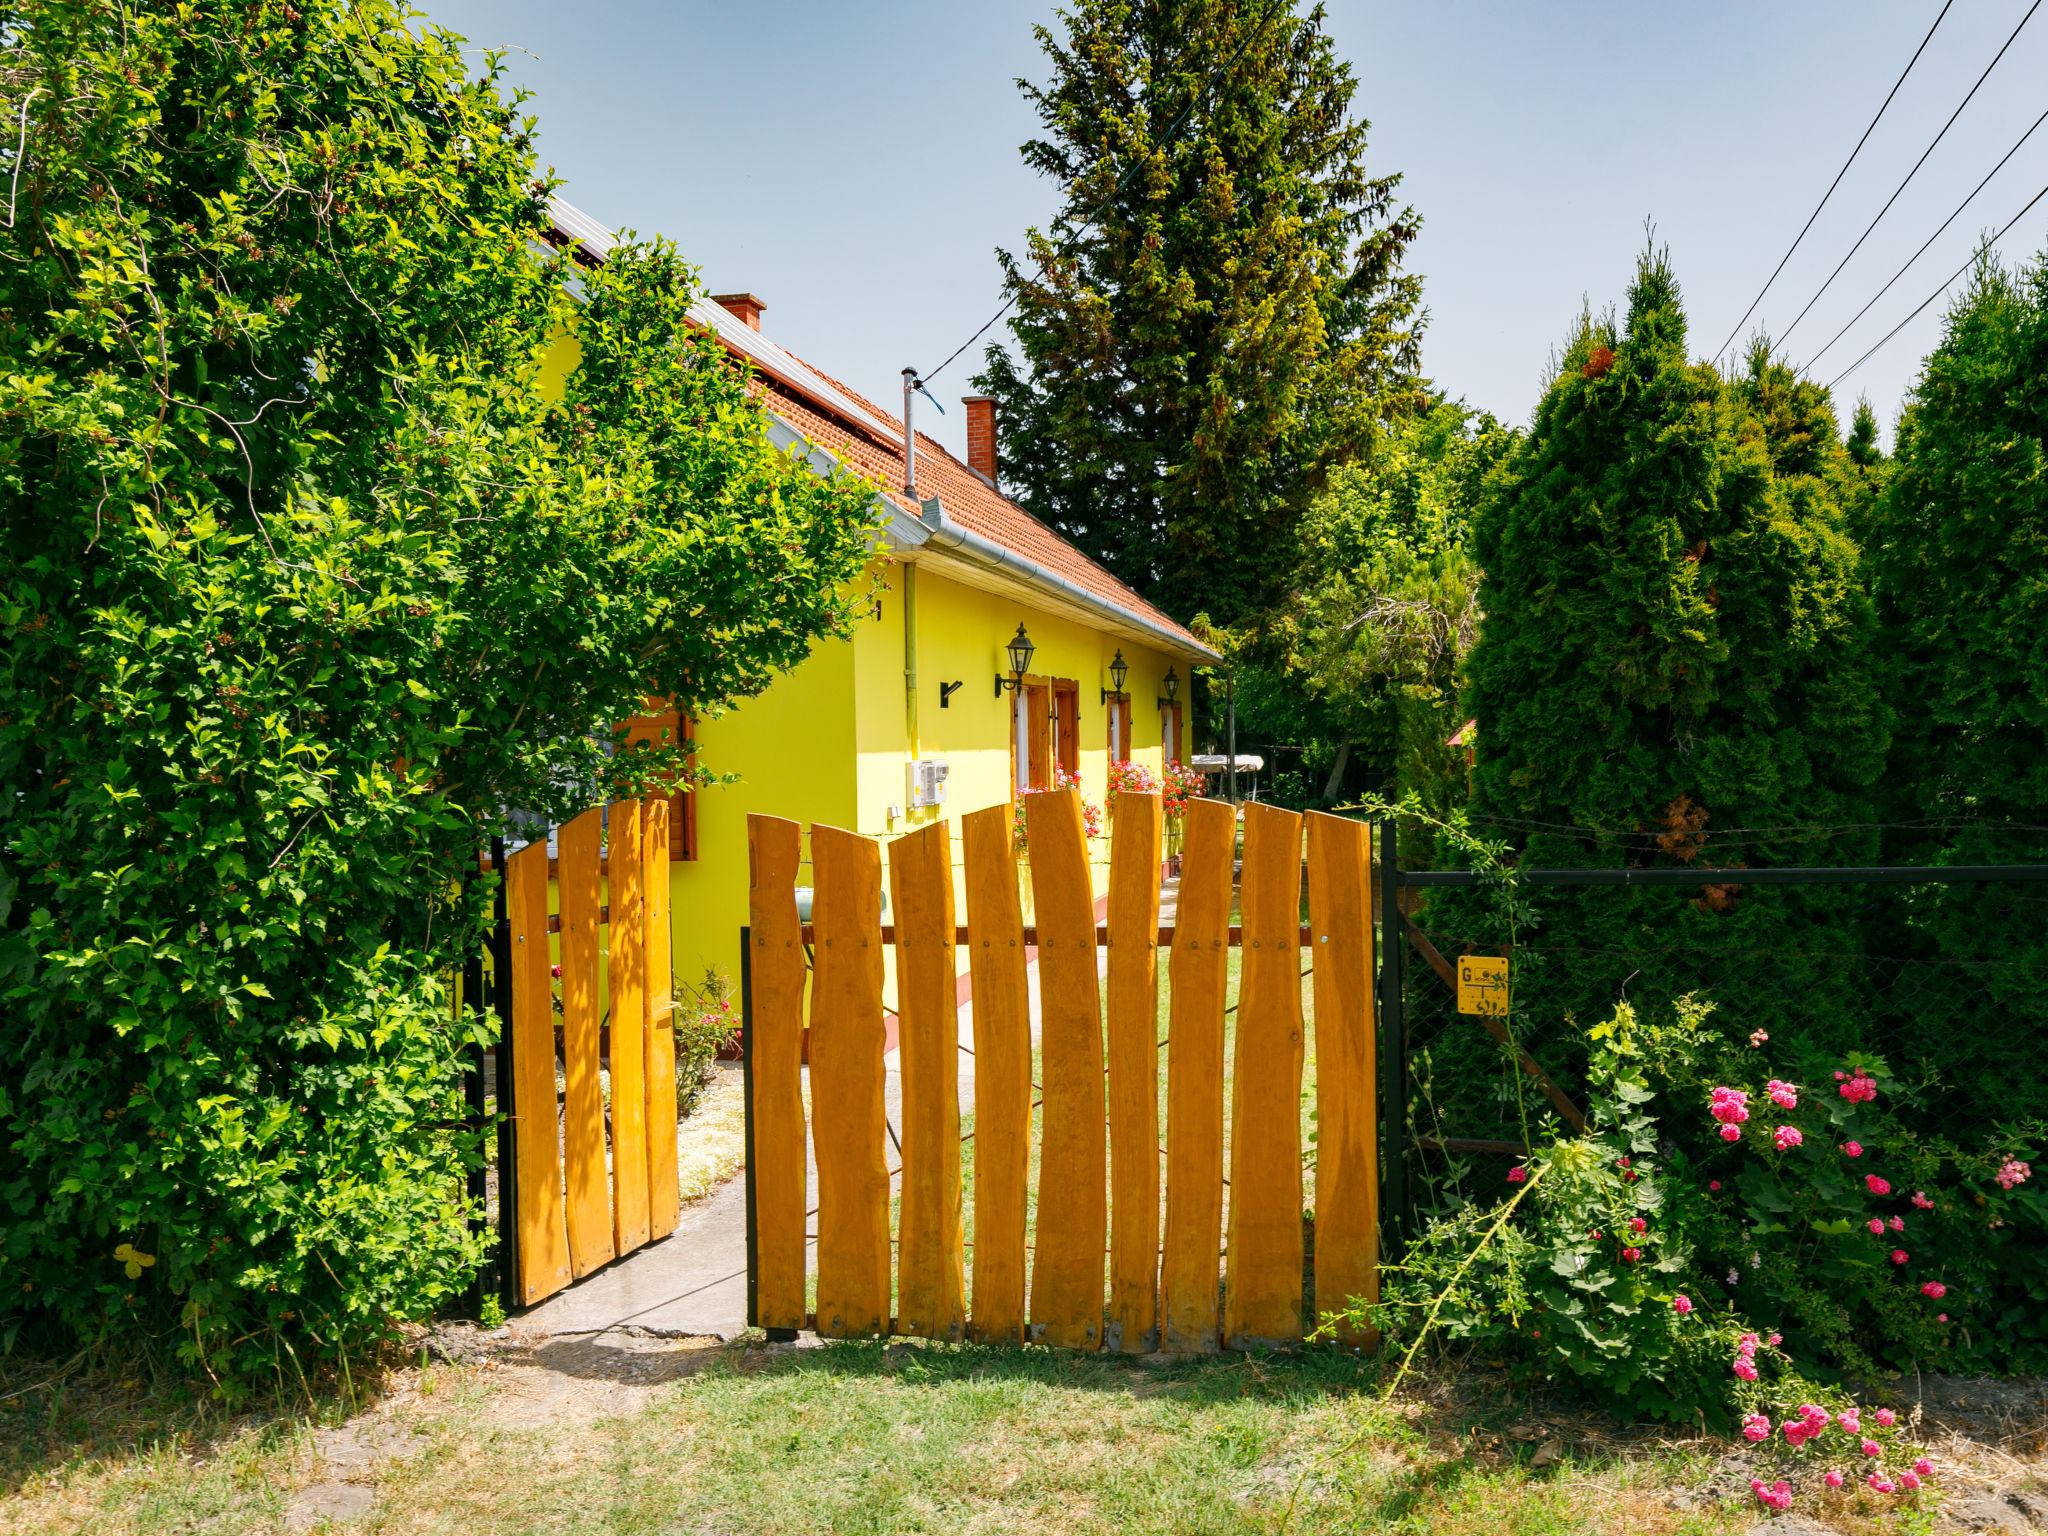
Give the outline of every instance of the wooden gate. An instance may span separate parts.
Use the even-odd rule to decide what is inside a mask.
[[[1231,922],[1237,815],[1229,804],[1198,799],[1187,806],[1175,923],[1160,927],[1161,800],[1125,793],[1115,800],[1106,925],[1098,927],[1080,796],[1059,790],[1025,800],[1035,927],[1024,924],[1010,804],[970,813],[962,822],[964,925],[957,925],[950,827],[938,821],[888,844],[894,927],[880,924],[881,844],[834,827],[811,827],[814,924],[800,924],[794,890],[802,855],[802,828],[784,818],[750,816],[750,910],[746,962],[752,1323],[839,1337],[894,1333],[943,1339],[1036,1340],[1083,1349],[1203,1351],[1298,1343],[1322,1313],[1379,1292],[1375,974],[1368,827],[1346,818],[1246,806],[1239,923]],[[1303,977],[1312,976],[1315,1041],[1314,1309],[1304,1294]],[[902,1100],[899,1124],[885,1106],[884,944],[895,946]],[[964,1206],[958,1059],[974,1053],[973,1202]],[[954,977],[961,945],[972,977],[972,1042],[960,1040]],[[1166,1038],[1157,1033],[1161,952],[1171,987]],[[812,1205],[806,1168],[806,1098],[818,1180]],[[1231,1100],[1225,1105],[1225,1044],[1236,1013]],[[1038,969],[1037,1077],[1028,971]],[[1242,946],[1236,1001],[1229,999],[1229,949]],[[900,1133],[900,1185],[884,1156],[890,1135]],[[1304,861],[1310,922],[1301,924]]]
[[[669,903],[671,801],[652,797],[590,810],[559,828],[555,861],[544,838],[509,856],[505,868],[505,927],[499,960],[509,985],[500,1052],[500,1106],[510,1122],[510,1154],[499,1167],[509,1219],[500,1240],[510,1264],[511,1293],[520,1305],[535,1303],[614,1259],[674,1230],[679,1209]]]

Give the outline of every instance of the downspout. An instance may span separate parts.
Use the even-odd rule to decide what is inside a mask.
[[[913,760],[922,756],[919,726],[917,648],[917,565],[904,561],[902,616],[904,640],[904,666],[906,734]]]

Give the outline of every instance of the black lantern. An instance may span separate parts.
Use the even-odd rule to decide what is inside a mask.
[[[1112,688],[1100,690],[1100,702],[1106,703],[1113,698],[1121,702],[1127,697],[1124,691],[1124,685],[1128,675],[1129,667],[1118,648],[1108,669],[1112,680]]]
[[[1022,682],[1036,648],[1026,633],[1024,624],[1020,621],[1015,636],[1005,645],[1012,675],[1007,679],[999,672],[995,679],[995,694],[999,699],[1004,689],[1021,690]]]
[[[1164,696],[1156,701],[1162,710],[1173,704],[1176,698],[1179,684],[1175,669],[1170,666],[1163,678]]]

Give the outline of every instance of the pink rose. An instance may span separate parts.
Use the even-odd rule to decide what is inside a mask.
[[[1905,1265],[1909,1260],[1909,1255],[1907,1251],[1902,1249],[1893,1249],[1890,1255],[1891,1262],[1897,1265]]]
[[[1709,1186],[1710,1192],[1719,1193],[1722,1189],[1722,1184],[1719,1179],[1710,1180]]]
[[[2028,1180],[2031,1172],[2029,1163],[2009,1157],[2004,1162],[1995,1177],[1997,1183],[2004,1189],[2009,1190]]]
[[[1882,1455],[1882,1448],[1878,1442],[1867,1438],[1861,1441],[1860,1448],[1862,1454],[1867,1457],[1874,1458]]]
[[[1797,1093],[1794,1085],[1773,1078],[1767,1085],[1767,1094],[1774,1104],[1786,1109],[1795,1108],[1797,1104]]]
[[[1896,1416],[1892,1410],[1880,1408],[1874,1415],[1876,1422],[1882,1427],[1892,1427],[1896,1421]]]
[[[1867,1223],[1869,1231],[1874,1235],[1883,1235],[1886,1226],[1882,1219],[1873,1217]]]
[[[1629,1224],[1632,1231],[1639,1234],[1646,1230],[1646,1222],[1644,1218],[1636,1217],[1631,1219]]]
[[[1803,1133],[1794,1125],[1780,1125],[1774,1129],[1773,1138],[1777,1149],[1782,1152],[1801,1145],[1803,1141]]]
[[[1851,1140],[1842,1145],[1841,1150],[1844,1155],[1850,1158],[1857,1158],[1862,1155],[1863,1149],[1859,1142]]]
[[[1911,1471],[1907,1471],[1900,1474],[1897,1481],[1897,1485],[1900,1491],[1909,1492],[1919,1489],[1920,1481],[1918,1475]]]
[[[1768,1416],[1760,1413],[1753,1413],[1745,1417],[1743,1424],[1743,1435],[1752,1442],[1760,1442],[1768,1438],[1771,1432],[1772,1424]]]
[[[1764,1343],[1771,1347],[1775,1348],[1782,1343],[1782,1335],[1776,1332],[1773,1332],[1764,1338]]]
[[[1911,1202],[1914,1207],[1921,1210],[1930,1210],[1934,1209],[1934,1203],[1924,1192],[1915,1191],[1911,1198]]]
[[[1523,1183],[1528,1177],[1526,1167],[1517,1166],[1510,1169],[1505,1177],[1508,1183],[1515,1184]]]
[[[1753,1494],[1763,1506],[1774,1512],[1780,1512],[1788,1508],[1791,1502],[1791,1491],[1788,1481],[1781,1479],[1768,1487],[1757,1479],[1753,1479],[1751,1485]]]
[[[1840,1489],[1844,1484],[1844,1475],[1840,1470],[1831,1469],[1823,1475],[1823,1482],[1829,1489]]]
[[[1688,1315],[1694,1310],[1692,1300],[1682,1293],[1673,1298],[1673,1308],[1676,1314],[1682,1316]]]
[[[1733,1362],[1732,1372],[1735,1376],[1744,1381],[1753,1382],[1758,1379],[1758,1371],[1753,1362],[1747,1357],[1739,1357]]]
[[[1887,1220],[1888,1229],[1895,1233],[1903,1232],[1906,1227],[1902,1216],[1894,1215]]]
[[[1933,1475],[1934,1467],[1930,1459],[1921,1456],[1913,1464],[1913,1470],[1919,1476],[1925,1478]]]
[[[1891,1194],[1891,1187],[1887,1180],[1877,1175],[1866,1175],[1865,1182],[1871,1194],[1878,1196],[1884,1196]]]
[[[1888,1494],[1896,1491],[1896,1486],[1889,1480],[1884,1478],[1880,1473],[1872,1472],[1866,1480],[1869,1487],[1878,1492]]]
[[[1949,1315],[1944,1312],[1937,1315],[1937,1321],[1945,1324],[1950,1322]]]
[[[1639,1261],[1642,1256],[1641,1249],[1634,1247],[1624,1247],[1620,1253],[1621,1259],[1627,1263],[1634,1263]]]
[[[1734,1124],[1724,1124],[1719,1128],[1722,1141],[1731,1143],[1740,1140],[1741,1134],[1739,1127]]]

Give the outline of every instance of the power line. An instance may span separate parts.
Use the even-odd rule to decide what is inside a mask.
[[[1944,294],[1978,259],[1975,252],[1932,293],[1903,318],[1896,326],[1840,374],[1830,381],[1828,387],[1831,391],[1900,332],[1916,317]],[[1986,242],[1986,247],[1995,247],[1998,241],[2048,194],[2048,184],[2044,186],[2024,207]]]
[[[2019,150],[2048,119],[2048,110],[2044,110],[2001,159],[1913,254],[1834,336],[1808,360],[1801,372],[1810,372],[1818,362],[1891,288],[1917,261]]]
[[[1292,0],[1275,0],[1260,18],[1247,43],[1220,62],[1155,142],[1158,147],[1165,146],[1231,66],[1256,42],[1274,16],[1291,5]],[[1051,262],[1065,254],[1068,247],[1085,233],[1116,198],[1120,197],[1145,160],[1137,160],[1126,168],[1110,191],[1034,271],[1033,284],[1043,278]],[[993,315],[934,369],[919,376],[922,384],[932,380],[995,326],[1015,304],[1022,289],[1014,289]]]
[[[1789,338],[1792,332],[1821,297],[1900,196],[2028,23],[2043,1],[2034,0],[2004,44],[1888,199],[1848,252],[1777,340],[1781,343]]]
[[[1945,0],[1941,10],[1845,162],[1772,273],[1714,355],[1713,361],[1717,362],[1752,315],[1838,187],[1955,1]]]

